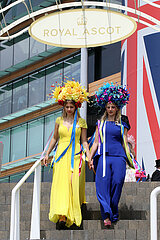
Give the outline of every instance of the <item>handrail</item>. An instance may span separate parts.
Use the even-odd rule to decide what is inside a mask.
[[[41,161],[44,157],[44,154],[49,144],[53,131],[52,131],[49,137],[46,145],[39,160],[38,159],[30,169],[17,184],[13,189],[12,191],[11,204],[11,210],[10,231],[10,240],[20,240],[20,188],[22,185],[31,174],[35,171],[34,181],[33,196],[32,209],[31,226],[30,235],[30,239],[35,239],[39,240],[40,238],[40,200],[41,180]]]
[[[35,162],[35,163],[30,169],[12,190],[11,207],[11,213],[10,232],[10,240],[20,240],[20,192],[19,190],[22,185],[31,174],[35,171],[34,184],[33,196],[32,213],[31,226],[30,239],[40,239],[40,196],[41,176],[41,159]]]
[[[157,240],[158,239],[157,236],[157,197],[160,192],[160,187],[156,187],[151,193],[150,198],[150,234],[151,238],[149,239],[153,240]]]

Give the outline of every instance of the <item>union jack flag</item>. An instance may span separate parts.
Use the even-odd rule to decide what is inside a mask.
[[[136,151],[137,159],[140,163],[143,159],[146,168],[146,172],[150,174],[154,170],[155,160],[160,158],[160,33],[155,30],[140,23],[137,23],[137,31],[122,43],[122,47],[121,51],[122,57],[122,83],[127,85],[131,95],[129,104],[125,110],[126,115],[128,115],[131,126],[131,134],[136,138]],[[160,9],[145,3],[144,1],[124,0],[124,5],[130,7],[135,8],[136,5],[139,10],[152,16],[160,20]],[[150,1],[160,5],[160,1],[154,1],[150,0]],[[127,15],[133,16],[128,13]]]

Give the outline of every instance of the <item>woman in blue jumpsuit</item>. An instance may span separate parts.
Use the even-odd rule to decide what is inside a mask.
[[[116,102],[114,97],[112,102],[108,90],[108,96],[103,97],[103,104],[105,104],[105,112],[100,121],[98,121],[96,129],[95,141],[94,141],[91,152],[91,159],[94,155],[94,160],[91,161],[90,168],[96,168],[96,176],[95,180],[96,184],[96,190],[98,201],[100,202],[101,214],[104,221],[104,226],[111,225],[111,222],[116,222],[118,219],[118,205],[121,194],[126,172],[126,155],[125,150],[123,146],[123,141],[122,134],[127,142],[127,132],[129,127],[125,122],[121,122],[120,117],[120,108],[122,104]],[[123,133],[121,132],[123,128]],[[109,97],[109,101],[107,101]]]

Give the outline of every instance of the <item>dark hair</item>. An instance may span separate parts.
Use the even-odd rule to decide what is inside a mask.
[[[126,123],[128,127],[128,132],[131,128],[128,117],[127,116],[122,114],[121,117],[121,121],[125,122]]]

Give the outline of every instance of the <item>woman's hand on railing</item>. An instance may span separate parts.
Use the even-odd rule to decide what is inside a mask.
[[[49,158],[48,154],[46,154],[43,160],[44,165],[47,167],[48,165],[48,158]]]

